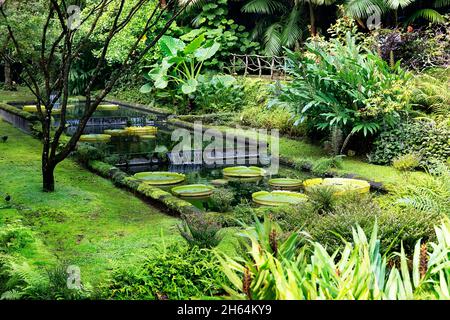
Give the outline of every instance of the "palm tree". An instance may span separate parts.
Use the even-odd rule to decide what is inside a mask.
[[[261,38],[264,45],[264,50],[267,55],[275,55],[279,54],[283,46],[290,47],[294,47],[302,39],[304,28],[304,24],[302,7],[298,1],[294,0],[250,0],[242,7],[241,11],[245,13],[252,13],[258,15],[255,27],[253,31],[253,39]]]
[[[418,0],[347,0],[345,4],[345,13],[349,16],[359,20],[369,17],[374,13],[374,9],[383,14],[392,10],[394,11],[395,19],[397,22],[397,13],[400,8],[403,9],[412,5],[417,4]],[[444,21],[443,16],[435,9],[450,5],[450,0],[434,0],[432,3],[432,8],[418,9],[404,22],[410,23],[419,18],[422,18],[435,23],[439,23]]]
[[[303,3],[308,4],[309,11],[310,25],[311,29],[310,30],[312,36],[314,36],[317,34],[316,25],[316,16],[315,11],[318,6],[327,5],[327,6],[333,4],[337,0],[296,0],[299,2]]]
[[[316,19],[316,11],[318,6],[333,4],[337,0],[250,0],[240,9],[245,13],[250,13],[257,14],[261,17],[257,21],[253,34],[254,38],[262,38],[265,48],[266,54],[275,55],[279,53],[283,46],[292,48],[298,44],[302,37],[305,27],[304,15],[306,5],[310,22],[310,32],[313,36],[317,34]]]

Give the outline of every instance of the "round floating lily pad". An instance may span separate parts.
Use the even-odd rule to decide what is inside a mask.
[[[190,185],[187,185],[179,186],[172,188],[172,191],[175,195],[183,197],[203,197],[210,196],[214,191],[214,187],[201,184],[194,184]]]
[[[214,179],[216,180],[212,180],[211,182],[213,185],[220,186],[226,185],[228,182],[228,180],[224,179]]]
[[[104,130],[104,134],[107,134],[113,136],[118,136],[127,135],[127,131],[123,129],[107,129],[109,130]]]
[[[158,128],[153,126],[146,126],[144,127],[129,127],[125,128],[128,134],[133,135],[153,135],[157,133]]]
[[[266,171],[263,169],[258,167],[252,166],[248,167],[244,166],[235,166],[237,167],[233,167],[225,168],[223,169],[223,173],[225,176],[232,177],[261,177],[265,175]]]
[[[303,181],[299,179],[285,178],[273,178],[275,179],[270,179],[268,182],[270,186],[278,188],[294,190],[292,189],[298,189],[302,187],[303,183]]]
[[[336,189],[335,195],[341,195],[349,192],[368,193],[370,190],[370,185],[367,181],[355,179],[339,178],[330,178],[322,179],[319,178],[315,179],[311,179],[304,181],[304,185],[306,189],[316,186],[328,186],[332,187]]]
[[[147,184],[154,185],[167,185],[179,183],[184,181],[185,179],[186,178],[184,174],[177,173],[173,172],[142,172],[134,175],[134,177],[142,181]]]
[[[79,141],[84,142],[109,142],[111,138],[111,135],[105,134],[89,134],[85,135],[81,135]]]
[[[99,111],[115,111],[119,109],[119,107],[118,105],[110,104],[101,104],[103,105],[99,105],[96,110]]]
[[[144,140],[151,140],[156,138],[156,136],[154,135],[141,135],[140,138]]]
[[[31,113],[34,113],[38,112],[37,105],[24,105],[22,109],[23,111]],[[53,108],[52,110],[52,114],[59,114],[61,113],[61,109],[59,108]],[[70,109],[76,107],[73,105],[68,105],[67,104],[66,109]],[[41,111],[45,111],[45,106],[41,106]]]
[[[308,198],[307,196],[301,193],[294,192],[288,191],[274,191],[270,192],[266,191],[258,191],[260,192],[253,193],[252,196],[253,201],[258,204],[272,206],[279,206],[289,204],[297,204],[305,202]]]

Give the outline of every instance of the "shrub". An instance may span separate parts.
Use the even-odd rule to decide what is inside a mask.
[[[235,78],[229,75],[215,75],[211,77],[206,77],[201,82],[195,93],[194,103],[196,104],[196,113],[228,112],[237,111],[242,108],[244,101],[244,93],[242,85],[239,84]]]
[[[305,133],[304,125],[299,124],[295,124],[295,120],[290,112],[283,108],[274,106],[270,108],[265,107],[262,105],[253,105],[244,109],[241,114],[240,123],[243,125],[256,128],[271,129],[278,129],[281,134],[289,136],[303,136]]]
[[[348,142],[351,136],[359,134],[364,136],[373,135],[381,131],[384,126],[394,126],[409,107],[409,92],[406,88],[410,77],[398,64],[390,66],[376,54],[370,52],[366,53],[363,47],[357,43],[357,39],[348,32],[345,45],[335,39],[323,46],[315,41],[307,44],[307,53],[289,52],[290,74],[294,79],[282,87],[279,93],[272,102],[277,105],[284,106],[297,115],[298,121],[306,123],[309,131],[314,133],[320,130],[329,130],[338,127],[346,138],[342,141]]]
[[[211,248],[217,246],[220,242],[222,238],[218,233],[222,227],[213,219],[209,218],[206,214],[202,213],[191,213],[183,216],[183,222],[178,226],[180,233],[190,246],[197,246],[201,248]]]
[[[397,157],[410,153],[414,153],[420,157],[420,166],[426,167],[432,164],[435,160],[445,162],[450,156],[450,130],[427,121],[413,121],[409,122],[404,122],[400,124],[395,128],[387,130],[381,133],[374,143],[374,149],[368,158],[371,162],[379,164],[389,164]]]
[[[34,242],[34,238],[29,228],[14,224],[8,224],[6,225],[0,226],[0,253],[10,253],[15,252],[21,249],[26,247],[30,244]]]
[[[325,158],[320,158],[319,160],[315,161],[311,169],[312,172],[317,175],[323,175],[327,173],[332,169],[338,169],[342,168],[343,156],[333,156],[335,157]]]
[[[399,266],[394,265],[382,254],[378,231],[376,225],[370,231],[370,235],[358,226],[352,228],[351,240],[342,249],[330,255],[319,242],[310,242],[307,246],[299,234],[294,233],[282,242],[276,236],[280,227],[267,219],[263,224],[257,222],[255,227],[246,231],[242,243],[247,249],[248,256],[231,257],[218,253],[220,263],[231,284],[223,287],[233,299],[270,300],[296,299],[301,300],[340,300],[344,299],[379,300],[401,300],[418,298],[426,296],[438,299],[448,299],[450,278],[448,271],[450,241],[450,222],[447,218],[436,230],[437,241],[429,245],[433,249],[428,253],[428,246],[418,241],[414,246],[412,263],[402,248],[398,253]]]
[[[450,110],[450,68],[444,69],[436,69],[438,68],[430,70],[426,73],[419,75],[414,78],[412,95],[411,100],[412,104],[423,110],[445,116],[449,114]]]
[[[90,286],[81,284],[81,288],[68,288],[67,283],[68,277],[67,268],[68,264],[60,263],[58,265],[45,269],[44,272],[33,267],[26,263],[19,263],[10,258],[0,257],[0,278],[2,281],[0,284],[0,299],[15,300],[20,299],[43,300],[73,300],[86,299],[90,297]]]
[[[222,212],[226,212],[231,210],[232,206],[232,204],[235,200],[235,193],[227,189],[223,188],[217,188],[211,196],[209,200],[209,203],[211,207],[210,209],[214,211]]]
[[[315,186],[308,188],[307,194],[309,198],[309,200],[312,204],[315,211],[316,211],[320,214],[332,213],[334,209],[337,202],[337,197],[335,194],[335,189],[330,186]]]
[[[154,256],[148,258],[138,267],[122,269],[117,270],[113,273],[112,278],[103,290],[105,298],[118,299],[160,300],[171,299],[177,300],[186,299],[190,299],[194,297],[211,296],[222,293],[219,283],[226,283],[223,275],[218,267],[218,263],[211,251],[194,247],[188,248],[178,245],[166,248]]]
[[[78,161],[82,163],[86,164],[90,161],[97,160],[102,160],[105,155],[100,149],[89,144],[84,143],[80,143],[80,144],[77,149],[75,155]]]
[[[424,212],[413,209],[407,210],[398,206],[392,206],[392,200],[387,204],[381,206],[375,202],[371,195],[365,196],[354,194],[340,198],[338,202],[334,207],[332,211],[308,221],[305,222],[305,231],[309,232],[314,240],[318,241],[327,248],[330,253],[344,246],[343,240],[351,241],[352,235],[352,227],[359,225],[365,232],[369,233],[377,222],[380,236],[382,240],[382,253],[394,249],[399,250],[402,241],[406,251],[410,253],[413,249],[416,242],[422,238],[425,242],[434,236],[434,225],[439,222],[441,215],[436,213]]]
[[[409,153],[404,155],[396,157],[393,161],[393,164],[392,162],[394,168],[400,171],[411,171],[418,167],[420,163],[420,157],[415,154],[411,153]]]

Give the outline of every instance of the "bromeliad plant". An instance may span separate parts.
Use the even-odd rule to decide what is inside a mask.
[[[147,93],[151,92],[153,88],[164,89],[172,82],[179,86],[183,94],[187,95],[195,92],[199,85],[202,69],[204,62],[213,57],[219,49],[221,45],[212,40],[206,41],[203,33],[188,44],[179,39],[168,36],[163,36],[159,42],[160,49],[164,57],[161,62],[152,68],[148,73],[144,75],[147,80],[152,81],[143,86],[140,91],[143,93]]]
[[[344,148],[350,137],[356,134],[371,135],[377,133],[382,127],[395,125],[409,106],[409,91],[406,89],[410,76],[400,68],[399,62],[391,67],[377,55],[366,50],[347,32],[346,45],[337,40],[321,43],[312,42],[307,45],[307,51],[304,55],[289,51],[290,63],[291,67],[289,71],[293,77],[293,81],[282,87],[278,95],[272,104],[280,104],[286,106],[299,117],[297,123],[306,121],[310,129],[331,130],[337,128],[343,132],[346,137],[343,143]]]
[[[264,223],[256,222],[255,228],[245,231],[243,244],[247,247],[248,257],[232,258],[217,252],[223,270],[232,285],[223,287],[233,299],[253,299],[257,300],[270,299],[329,299],[333,300],[348,299],[381,300],[427,298],[450,299],[450,220],[446,218],[440,227],[436,228],[437,243],[422,244],[417,242],[412,259],[412,268],[403,249],[398,255],[399,265],[391,267],[386,256],[380,255],[380,242],[377,238],[377,227],[375,226],[369,240],[360,226],[353,229],[353,243],[346,243],[345,248],[330,255],[321,244],[302,239],[299,234],[293,233],[284,241],[279,240],[279,226],[266,218]],[[432,251],[428,252],[430,246]]]

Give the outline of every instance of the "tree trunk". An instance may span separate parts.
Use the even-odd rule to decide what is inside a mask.
[[[55,189],[55,185],[54,172],[55,166],[49,163],[49,161],[43,161],[42,167],[43,187],[43,191],[46,192],[53,192]]]
[[[316,36],[317,33],[316,28],[316,24],[313,4],[310,1],[309,3],[309,11],[310,21],[311,29],[310,31],[312,36]]]
[[[12,81],[11,72],[12,67],[10,62],[8,58],[5,59],[4,71],[4,75],[5,79],[4,86],[5,90],[13,90],[13,85]]]
[[[49,116],[46,114],[43,123],[42,121],[43,133],[43,140],[42,163],[42,168],[43,190],[45,192],[54,192],[55,188],[54,170],[56,166],[54,162],[51,158],[50,147],[50,128],[51,124]]]

